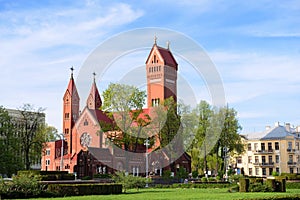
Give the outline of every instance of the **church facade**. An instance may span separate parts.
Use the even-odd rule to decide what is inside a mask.
[[[155,149],[148,148],[146,153],[146,147],[141,147],[138,154],[134,154],[112,146],[108,140],[108,135],[113,134],[101,131],[101,122],[108,123],[113,123],[112,119],[108,117],[106,113],[100,109],[102,104],[102,100],[95,81],[95,73],[91,86],[90,92],[87,98],[85,106],[80,113],[80,99],[73,76],[73,70],[72,71],[68,86],[63,97],[63,139],[47,143],[47,146],[42,156],[42,170],[57,171],[63,170],[72,173],[76,172],[79,177],[88,176],[93,177],[94,174],[100,173],[104,174],[106,173],[111,174],[118,170],[125,170],[134,175],[145,175],[145,170],[146,166],[145,157],[149,153]],[[168,46],[166,49],[157,45],[156,39],[146,61],[147,87],[147,108],[142,111],[149,114],[153,108],[161,103],[166,99],[172,97],[177,102],[177,77],[178,65]],[[171,161],[167,153],[163,152],[157,155],[153,152],[148,158],[148,172],[155,174],[162,175],[162,170],[172,169],[167,163]],[[191,172],[191,160],[189,154],[185,153],[171,164],[177,168],[182,167],[188,172]]]

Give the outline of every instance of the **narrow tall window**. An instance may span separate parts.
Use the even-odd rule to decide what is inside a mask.
[[[264,151],[265,151],[265,143],[261,143],[261,150]]]
[[[251,151],[251,143],[248,143],[248,151]]]
[[[275,150],[279,150],[279,142],[275,142]]]

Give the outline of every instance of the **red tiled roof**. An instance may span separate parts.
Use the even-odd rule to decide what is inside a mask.
[[[173,55],[169,49],[167,49],[157,46],[157,47],[159,51],[159,52],[163,58],[166,65],[171,66],[176,68],[177,71],[177,67],[178,65],[174,57],[173,56]]]
[[[105,112],[101,110],[90,110],[98,121],[103,121],[107,123],[113,123],[113,120],[109,118]]]
[[[157,48],[159,53],[162,57],[164,61],[164,64],[175,68],[177,71],[178,69],[178,64],[175,59],[171,51],[168,49],[158,46],[155,43],[152,48],[146,61],[146,63],[147,63],[150,57],[151,53],[155,47]]]

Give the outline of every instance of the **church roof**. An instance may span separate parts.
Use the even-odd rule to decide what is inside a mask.
[[[99,161],[103,163],[111,163],[112,161],[112,155],[109,149],[107,148],[88,147],[88,149],[89,153],[93,155],[95,159],[96,158]]]
[[[73,68],[71,68],[72,71],[69,83],[68,84],[67,91],[66,89],[65,95],[68,93],[69,93],[71,97],[74,95],[76,95],[79,99],[79,97],[76,86],[73,76]],[[63,97],[65,98],[65,96]]]
[[[155,44],[154,44],[152,48],[146,61],[147,64],[150,57],[150,56],[154,50],[155,49],[157,49],[158,53],[160,54],[164,61],[164,64],[175,68],[177,71],[178,69],[178,64],[175,59],[172,53],[169,48],[164,48],[159,46]]]
[[[87,104],[90,109],[99,109],[101,107],[102,103],[101,97],[96,84],[95,77],[94,78],[94,79],[89,95],[87,99]],[[88,101],[92,101],[94,103],[90,104],[91,102]],[[97,74],[93,73],[94,76]]]
[[[170,50],[159,46],[157,46],[159,52],[163,58],[166,65],[171,66],[175,66],[176,68],[177,71],[177,65],[178,65],[173,55]]]

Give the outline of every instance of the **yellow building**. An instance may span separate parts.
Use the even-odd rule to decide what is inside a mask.
[[[289,123],[286,123],[283,127],[278,121],[272,129],[270,126],[266,127],[265,131],[257,133],[252,133],[244,136],[243,138],[246,146],[245,153],[236,157],[236,167],[238,172],[242,172],[246,175],[253,176],[266,177],[271,176],[273,171],[280,173],[300,173],[300,153],[299,148],[300,136],[300,127],[295,128],[291,127]]]

